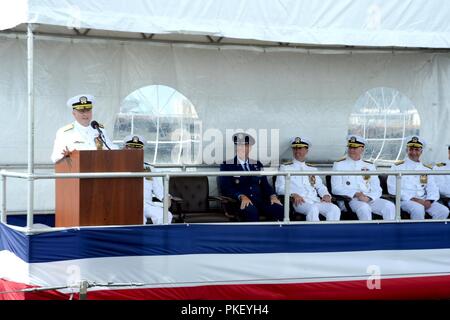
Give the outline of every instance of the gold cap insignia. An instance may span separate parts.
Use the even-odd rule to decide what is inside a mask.
[[[79,98],[79,102],[82,104],[86,104],[88,100],[87,97],[83,96]]]

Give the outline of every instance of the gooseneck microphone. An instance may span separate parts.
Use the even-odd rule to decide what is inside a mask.
[[[94,120],[91,123],[91,127],[99,132],[99,138],[104,144],[107,148],[108,150],[112,150],[111,149],[107,144],[104,137],[103,133],[98,122]]]

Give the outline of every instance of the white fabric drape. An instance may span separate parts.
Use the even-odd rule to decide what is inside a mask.
[[[129,0],[2,0],[0,4],[0,30],[10,28],[19,24],[28,22],[66,27],[163,34],[197,34],[242,39],[322,45],[384,46],[446,48],[450,48],[450,3],[446,0],[285,0],[280,1],[266,0]]]
[[[445,160],[450,130],[448,124],[450,104],[450,57],[445,54],[416,53],[396,54],[387,53],[345,54],[328,55],[256,50],[207,48],[131,42],[80,40],[37,40],[35,46],[35,120],[35,163],[49,163],[56,129],[72,121],[71,113],[65,104],[68,97],[81,93],[96,95],[97,103],[94,109],[94,118],[105,126],[112,135],[116,115],[124,98],[133,91],[146,85],[163,84],[178,90],[192,102],[203,125],[203,132],[211,128],[217,128],[225,134],[225,129],[278,129],[280,138],[280,158],[290,158],[289,142],[291,137],[301,135],[311,137],[314,146],[309,153],[310,161],[332,162],[343,154],[348,127],[349,116],[359,96],[372,88],[382,86],[395,88],[408,97],[416,107],[421,119],[421,134],[429,143],[424,153],[425,163]],[[1,70],[0,75],[0,127],[4,136],[0,141],[0,164],[25,164],[27,160],[27,102],[26,79],[26,46],[24,40],[0,37]],[[14,209],[14,192],[8,192],[8,209]],[[54,206],[51,198],[45,206]],[[18,200],[17,206],[24,206]]]

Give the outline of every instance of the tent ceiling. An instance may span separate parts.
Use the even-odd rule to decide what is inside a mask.
[[[88,39],[104,39],[122,41],[141,41],[159,43],[188,44],[211,45],[224,47],[229,46],[245,46],[267,48],[304,49],[313,53],[322,53],[347,51],[360,52],[374,52],[393,51],[397,52],[406,51],[449,52],[450,48],[432,48],[391,46],[387,47],[339,45],[324,45],[297,43],[262,41],[256,40],[221,37],[205,35],[183,34],[162,34],[126,32],[92,29],[80,29],[49,25],[36,25],[34,29],[35,36],[65,38]],[[22,24],[13,28],[1,31],[0,34],[12,36],[17,36],[26,35],[27,29],[27,24]]]
[[[57,34],[70,35],[74,27],[78,30],[90,30],[87,35],[94,36],[143,39],[143,34],[150,35],[157,40],[210,43],[218,41],[222,43],[268,45],[292,45],[339,47],[345,46],[370,47],[445,48],[450,48],[450,3],[445,0],[361,0],[357,1],[343,0],[258,0],[151,0],[65,0],[1,0],[0,5],[0,30],[13,28],[23,23],[33,23],[50,26],[60,26],[55,30]]]

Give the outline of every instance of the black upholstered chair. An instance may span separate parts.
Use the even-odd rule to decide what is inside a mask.
[[[450,198],[450,197],[445,197],[441,196],[439,200],[439,202],[440,202],[444,205],[448,207],[450,210],[450,204],[449,206]]]
[[[174,212],[176,222],[185,222],[189,223],[198,222],[226,222],[230,220],[224,213],[221,205],[222,199],[218,197],[209,196],[209,186],[208,177],[204,176],[205,177],[172,177],[169,181],[169,193],[179,199],[175,200],[172,206],[175,207]],[[211,206],[212,202],[217,202],[216,206]]]

